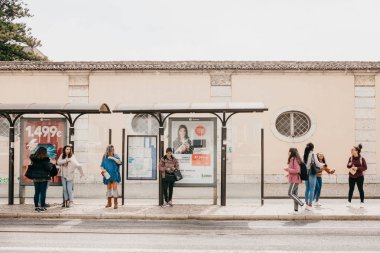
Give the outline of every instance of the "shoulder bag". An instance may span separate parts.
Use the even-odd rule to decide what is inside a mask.
[[[174,170],[175,181],[179,181],[183,179],[183,177],[180,171],[181,170],[175,169],[177,170]]]
[[[312,154],[312,157],[310,167],[310,173],[311,175],[315,175],[320,172],[320,168],[317,167],[314,160],[314,154]]]
[[[29,179],[34,179],[33,174],[33,166],[31,163],[30,166],[29,164],[25,173],[25,177],[27,177]]]

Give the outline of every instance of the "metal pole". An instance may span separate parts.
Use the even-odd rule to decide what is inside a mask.
[[[70,123],[69,132],[69,145],[71,145],[72,151],[73,153],[75,150],[75,143],[73,139],[73,137],[75,133],[75,131],[74,124],[73,124],[69,122]],[[65,204],[64,193],[62,193],[62,202],[63,206]],[[72,184],[72,191],[74,191],[74,184]],[[64,153],[64,150],[63,151]]]
[[[14,126],[15,125],[11,124],[9,130],[9,173],[8,192],[8,205],[13,205],[14,203]]]
[[[122,205],[124,205],[125,197],[125,163],[126,159],[125,152],[125,130],[123,127],[122,132]]]
[[[69,143],[72,147],[73,153],[74,151],[74,142],[72,138],[74,135],[75,134],[74,125],[70,125],[69,130]]]
[[[261,129],[261,204],[263,207],[264,203],[264,129]]]
[[[227,129],[225,125],[222,128],[222,134],[221,153],[221,204],[222,206],[226,206],[226,145]]]
[[[109,145],[113,144],[112,143],[112,129],[109,129]]]
[[[159,158],[163,157],[164,155],[164,128],[162,123],[159,128]],[[161,171],[158,171],[159,177],[159,205],[163,205],[163,201],[162,176],[160,172]]]

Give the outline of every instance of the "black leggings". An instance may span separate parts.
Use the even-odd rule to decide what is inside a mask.
[[[163,184],[163,192],[165,201],[168,202],[172,200],[173,191],[174,181],[175,183],[174,177],[168,176],[167,175],[165,179],[164,177],[162,182]]]
[[[364,180],[364,176],[360,176],[362,177],[354,178],[349,177],[349,188],[348,201],[351,202],[355,186],[356,183],[359,191],[360,197],[361,202],[364,202],[364,192],[363,188]]]

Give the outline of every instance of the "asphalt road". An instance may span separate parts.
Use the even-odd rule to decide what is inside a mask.
[[[81,220],[46,220],[5,219],[0,221],[0,252],[140,252],[198,253],[203,252],[288,252],[380,252],[380,221],[317,221],[313,222],[291,221],[171,221]]]

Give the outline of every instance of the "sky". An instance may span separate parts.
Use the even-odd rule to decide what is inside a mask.
[[[141,60],[163,61],[172,60],[236,60],[257,61],[261,60],[272,61],[288,60],[303,61],[344,61],[349,60],[380,61],[380,1],[376,0],[200,0],[101,0],[24,0],[34,17],[26,19],[27,25],[32,28],[32,34],[42,41],[43,46],[38,49],[53,61],[118,61]]]

